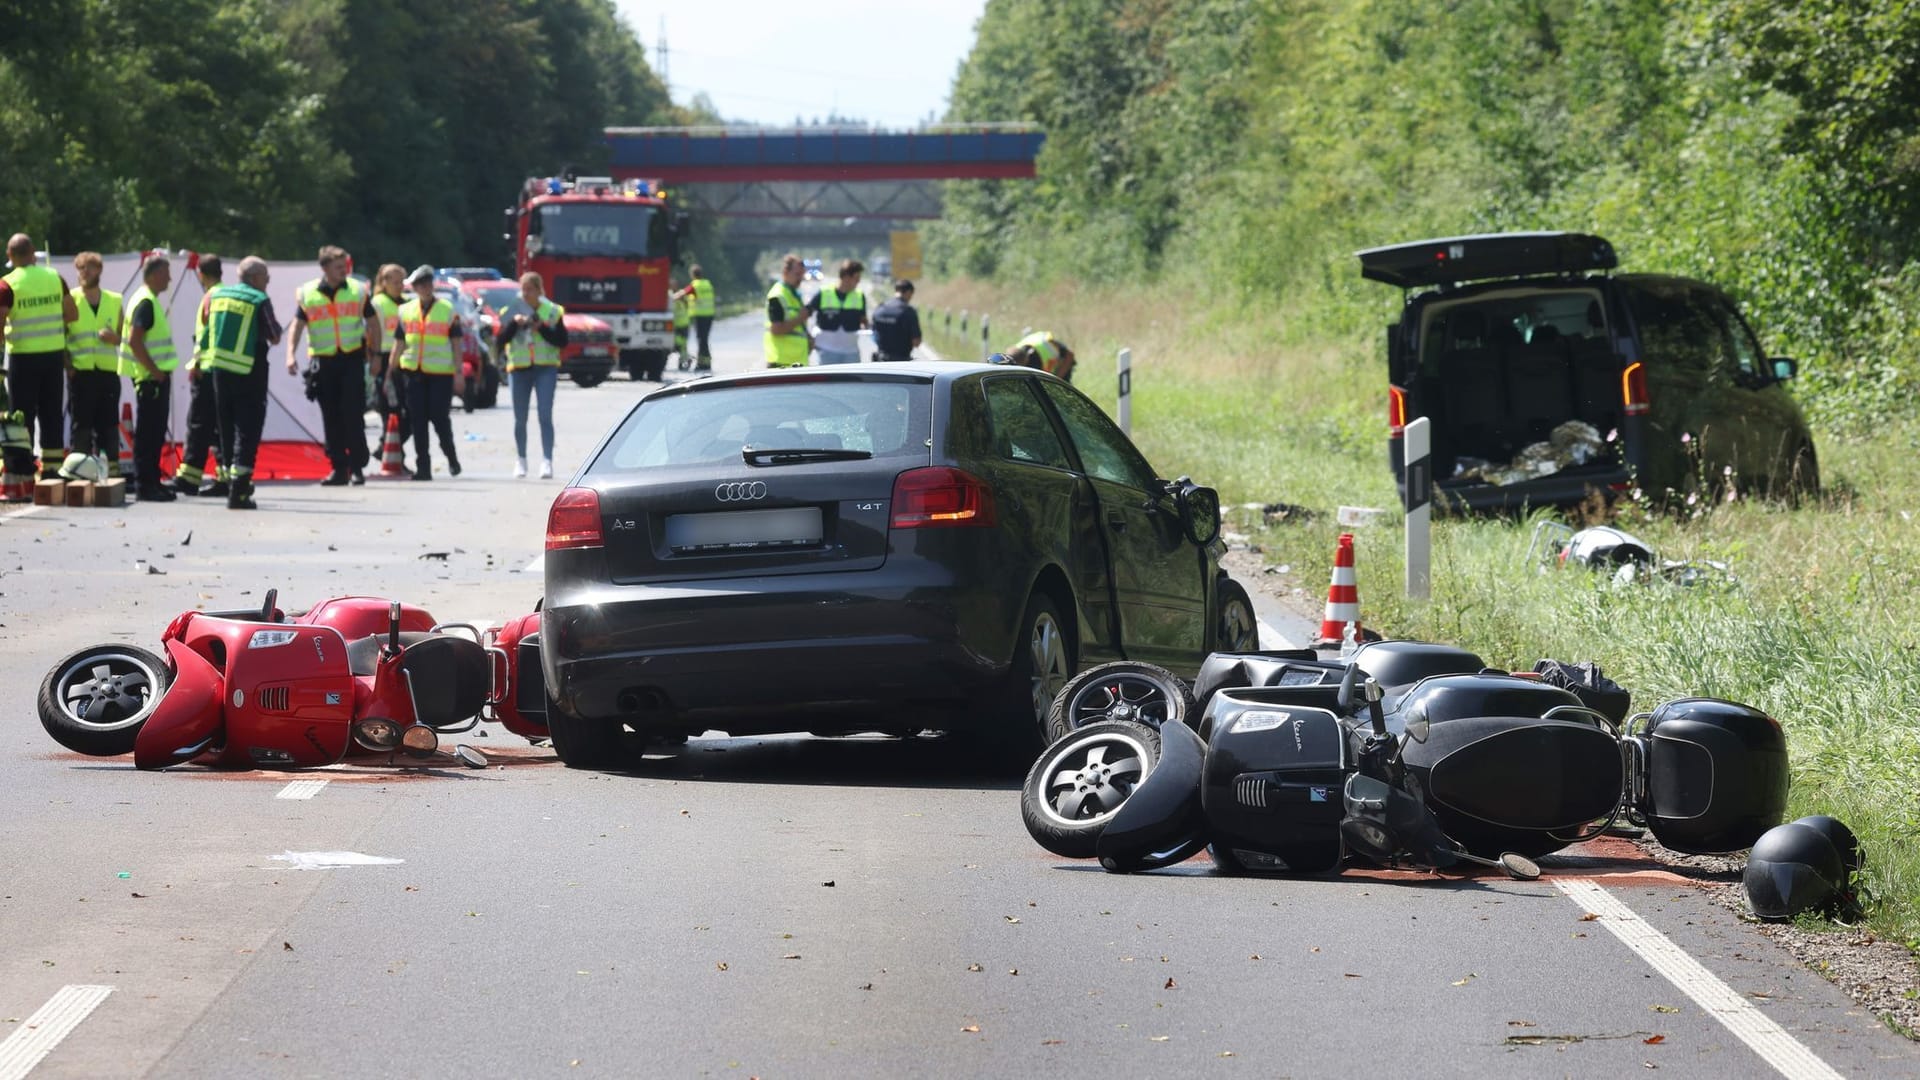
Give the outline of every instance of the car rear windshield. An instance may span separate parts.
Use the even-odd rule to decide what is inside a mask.
[[[931,423],[931,384],[918,381],[848,380],[819,381],[779,380],[710,386],[687,392],[654,395],[644,400],[627,418],[589,469],[589,473],[619,472],[720,462],[740,464],[743,448],[857,450],[877,457],[925,455]]]

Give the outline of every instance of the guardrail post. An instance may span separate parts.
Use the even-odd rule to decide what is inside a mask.
[[[990,315],[982,314],[980,324],[981,328],[982,360],[986,359],[992,355],[992,348],[990,344]]]
[[[968,328],[969,314],[965,308],[960,311],[959,330],[963,337],[967,332]]]
[[[1432,470],[1431,464],[1430,419],[1421,417],[1406,425],[1403,433],[1406,527],[1405,550],[1406,555],[1405,590],[1408,598],[1426,600],[1430,595]]]
[[[1117,362],[1117,420],[1123,434],[1131,435],[1131,402],[1130,398],[1131,354],[1130,348],[1122,348],[1118,351]]]

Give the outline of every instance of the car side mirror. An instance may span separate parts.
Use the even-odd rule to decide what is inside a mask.
[[[1785,381],[1795,378],[1797,374],[1797,363],[1793,358],[1777,357],[1770,360],[1776,381]]]
[[[1214,542],[1221,532],[1220,499],[1217,491],[1211,488],[1195,485],[1183,478],[1174,494],[1176,510],[1187,538],[1196,545],[1204,547]]]

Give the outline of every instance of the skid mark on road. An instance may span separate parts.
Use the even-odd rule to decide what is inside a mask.
[[[114,991],[112,985],[66,985],[0,1044],[0,1080],[21,1080]]]
[[[1838,1080],[1842,1075],[1778,1025],[1598,883],[1581,879],[1561,879],[1554,883],[1627,946],[1789,1080]]]
[[[275,795],[276,799],[295,800],[310,800],[320,793],[328,783],[328,779],[303,779],[290,782]]]

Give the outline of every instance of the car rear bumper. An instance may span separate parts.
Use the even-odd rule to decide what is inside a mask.
[[[1578,504],[1596,493],[1612,499],[1624,493],[1630,482],[1630,475],[1624,468],[1569,472],[1508,485],[1476,484],[1435,484],[1433,502],[1443,509],[1471,511],[1515,511],[1524,509]],[[1404,477],[1399,483],[1404,501]]]

